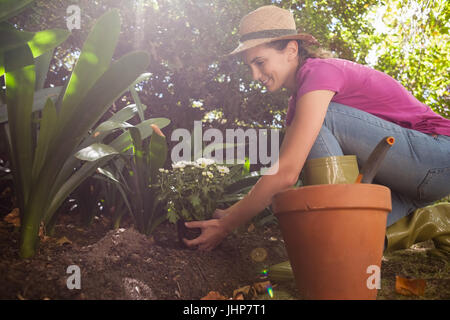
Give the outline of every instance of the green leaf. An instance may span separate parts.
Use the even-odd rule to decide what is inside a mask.
[[[146,110],[146,106],[142,103],[136,90],[135,87],[137,84],[150,78],[151,74],[152,73],[143,73],[136,79],[130,87],[129,89],[133,99],[135,101],[141,122],[145,120],[144,113],[145,108]]]
[[[242,175],[244,175],[244,176],[250,173],[250,161],[248,157],[247,158],[246,156],[245,161],[243,168]]]
[[[4,56],[1,52],[0,54],[0,76],[2,76],[3,75],[5,71],[4,64]]]
[[[177,214],[172,210],[169,209],[167,213],[167,218],[170,223],[175,223],[177,222],[179,218],[178,214]]]
[[[124,189],[120,183],[116,183],[115,185],[119,191],[126,206],[131,216],[133,217],[133,211],[130,203],[128,199],[127,194]]]
[[[97,142],[101,142],[116,129],[122,129],[124,130],[128,128],[134,127],[134,126],[125,121],[119,120],[119,117],[111,117],[110,119],[100,124],[94,131],[91,135],[90,135],[81,143],[80,148],[88,147],[87,146]],[[110,120],[114,118],[117,120]]]
[[[4,53],[5,65],[5,72],[11,72],[33,64],[33,71],[34,69],[34,62],[33,57],[29,48],[28,45],[24,45],[8,51]],[[34,77],[35,79],[35,74]],[[33,89],[34,91],[34,86]]]
[[[138,110],[139,117],[141,122],[145,120],[144,114],[143,111],[144,108],[138,95],[138,94],[133,86],[130,86],[129,90],[130,90],[131,95],[137,106]]]
[[[46,103],[47,99],[51,99],[55,104],[58,94],[62,91],[62,87],[55,87],[51,88],[47,88],[36,91],[34,93],[32,112],[39,111],[43,109]],[[4,122],[8,121],[8,114],[6,105],[0,105],[0,124]]]
[[[30,48],[34,58],[38,57],[47,52],[52,50],[67,39],[70,34],[69,30],[57,29],[51,29],[47,30],[41,31],[35,33],[33,37],[27,42]]]
[[[36,86],[35,90],[40,90],[44,88],[45,83],[51,60],[53,56],[53,50],[50,50],[45,53],[36,58],[35,57],[36,77]]]
[[[134,147],[135,155],[136,156],[142,158],[143,155],[142,140],[140,132],[136,127],[132,127],[128,129],[132,138],[132,142]]]
[[[63,98],[61,112],[61,124],[64,128],[72,119],[74,114],[79,111],[77,108],[100,78],[105,72],[110,64],[118,39],[120,31],[120,20],[118,10],[111,10],[98,19],[88,36],[83,46],[79,59],[76,64],[72,73],[66,90]],[[114,74],[114,80],[127,73],[124,69],[122,74]],[[96,94],[101,94],[97,91]],[[134,81],[136,77],[131,80]]]
[[[16,49],[25,45],[34,37],[35,33],[31,32],[23,31],[18,30],[11,26],[6,28],[7,24],[2,24],[2,28],[0,28],[0,38],[2,39],[2,43],[0,47],[0,53],[4,53],[8,51]]]
[[[57,191],[60,185],[66,181],[69,175],[72,173],[73,169],[77,164],[78,159],[74,157],[70,157],[64,165],[62,169],[59,173],[57,178],[52,188],[51,194]],[[170,122],[170,120],[163,118],[156,118],[154,119],[149,119],[141,123],[136,126],[140,131],[142,137],[147,138],[151,134],[153,130],[151,129],[150,124],[155,123],[161,128],[167,126]],[[131,140],[130,134],[127,130],[126,132],[117,138],[112,142],[108,145],[119,151],[120,150],[122,151],[132,144],[130,144]],[[87,162],[82,166],[90,166],[93,164],[91,162]],[[114,163],[120,162],[120,159],[116,159]]]
[[[167,217],[166,215],[162,215],[160,216],[153,220],[155,221],[149,221],[149,224],[147,228],[147,235],[151,235],[156,227],[158,226],[167,219]]]
[[[188,210],[184,208],[182,208],[181,212],[181,216],[187,221],[191,221],[192,219],[192,218]]]
[[[189,196],[189,201],[191,202],[192,206],[196,208],[197,207],[201,206],[201,201],[198,195],[196,194],[192,194],[194,195]]]
[[[133,83],[131,86],[133,87],[141,82],[142,82],[149,79],[151,77],[151,73],[142,73]]]
[[[0,88],[0,108],[4,102],[4,106],[6,109],[6,92],[5,88]]]
[[[19,13],[25,9],[35,1],[36,0],[2,0],[0,3],[0,21],[3,21],[8,19],[19,14]]]
[[[142,195],[148,188],[148,170],[146,166],[144,155],[143,144],[139,129],[133,127],[129,129],[132,138],[134,149],[134,158],[133,156],[135,174],[134,177],[136,185],[135,191],[137,192],[139,199],[138,203],[143,203]],[[141,210],[141,208],[138,209]]]
[[[142,122],[135,126],[139,129],[142,139],[146,139],[148,137],[153,133],[153,129],[151,128],[151,124],[155,124],[161,129],[165,127],[170,124],[170,120],[166,118],[152,118],[154,119],[149,119]],[[131,147],[131,137],[128,131],[118,137],[109,144],[114,147],[114,148],[122,152],[126,150]]]
[[[57,86],[59,87],[54,87],[46,88],[35,91],[35,94],[33,104],[33,112],[38,111],[43,109],[47,101],[47,99],[51,99],[54,104],[55,104],[58,96],[62,90],[62,86]]]
[[[155,183],[158,173],[158,169],[163,167],[166,161],[167,157],[168,150],[167,143],[165,138],[157,134],[153,133],[150,138],[149,148],[148,155],[148,160],[150,167],[150,183]]]
[[[233,183],[225,188],[227,194],[228,193],[234,193],[241,192],[242,189],[250,187],[254,185],[258,181],[261,176],[259,175],[255,175],[257,176],[248,176],[244,177]]]
[[[125,129],[129,128],[134,127],[134,126],[124,121],[119,121],[107,120],[99,125],[94,131],[94,138],[100,141],[107,135],[112,132],[116,129]]]
[[[55,107],[51,99],[48,99],[42,113],[42,119],[40,124],[40,128],[39,132],[33,165],[32,176],[33,186],[37,179],[46,159],[48,150],[56,128],[57,119],[57,115]]]
[[[93,174],[98,167],[102,167],[112,159],[116,155],[110,155],[93,162],[87,162],[91,165],[84,165],[79,169],[65,181],[62,185],[58,187],[55,194],[51,197],[49,204],[45,208],[44,222],[47,223],[51,219],[53,215],[67,197],[87,178]]]
[[[117,183],[120,183],[120,181],[116,178],[112,172],[103,168],[98,168],[97,171],[113,181]]]
[[[110,117],[109,120],[110,121],[125,122],[129,120],[135,116],[138,111],[136,104],[131,104],[126,106]],[[144,110],[148,107],[144,106],[143,104]]]
[[[99,143],[96,143],[78,151],[75,155],[75,157],[81,160],[86,161],[96,161],[104,157],[118,154],[119,152],[111,146]]]
[[[0,47],[0,53],[4,53],[22,46],[27,45],[30,47],[33,57],[36,58],[49,51],[50,51],[66,40],[70,33],[66,30],[62,29],[52,29],[35,32],[24,31],[15,29],[12,25],[5,23],[0,23],[0,37],[2,40],[2,44]]]
[[[61,157],[65,155],[73,153],[88,131],[97,122],[110,106],[118,97],[120,92],[126,89],[129,85],[136,77],[142,69],[145,69],[148,63],[148,57],[146,53],[140,52],[134,52],[124,56],[114,63],[111,66],[101,77],[83,100],[79,104],[77,109],[77,116],[63,121],[59,124],[65,123],[65,127],[62,127],[56,143],[58,150],[54,151]],[[121,150],[110,144],[116,150]]]
[[[24,46],[11,51],[5,56],[5,66],[8,71],[5,73],[6,95],[6,99],[9,118],[9,129],[11,141],[11,157],[13,162],[13,166],[16,171],[18,185],[16,185],[16,193],[23,196],[23,201],[22,205],[25,205],[30,192],[31,174],[33,159],[31,128],[31,116],[35,83],[35,69],[31,52],[27,46]],[[24,66],[17,69],[18,65]]]

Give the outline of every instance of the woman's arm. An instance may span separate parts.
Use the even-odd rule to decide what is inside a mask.
[[[334,93],[333,91],[321,90],[310,92],[301,97],[297,103],[297,109],[291,125],[287,130],[280,150],[280,154],[278,164],[278,170],[275,174],[262,176],[247,195],[243,199],[227,209],[228,213],[222,220],[227,231],[231,231],[252,218],[272,203],[272,197],[277,193],[293,185],[297,182],[299,174],[316,139],[324,120],[328,106]]]
[[[320,130],[326,114],[327,108],[335,92],[327,90],[316,90],[303,95],[297,102],[295,117],[287,130],[280,150],[278,162],[268,170],[272,170],[278,166],[278,170],[274,174],[262,176],[244,198],[225,210],[224,215],[218,220],[199,221],[187,223],[187,227],[202,227],[202,235],[193,240],[186,240],[185,243],[189,246],[199,245],[200,249],[209,250],[216,246],[228,233],[249,220],[263,210],[272,203],[272,197],[279,192],[295,184],[306,159],[315,141]]]

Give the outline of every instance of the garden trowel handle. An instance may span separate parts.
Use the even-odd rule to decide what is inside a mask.
[[[362,168],[355,182],[356,183],[371,183],[377,172],[381,163],[385,157],[387,152],[394,143],[395,141],[394,137],[389,136],[383,138],[374,149],[370,155],[368,159]]]

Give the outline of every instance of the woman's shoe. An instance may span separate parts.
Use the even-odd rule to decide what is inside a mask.
[[[416,243],[429,240],[433,240],[437,253],[446,256],[450,256],[450,203],[440,203],[418,209],[417,210],[388,227],[386,231],[387,244],[384,252],[389,252],[402,249],[407,249]]]

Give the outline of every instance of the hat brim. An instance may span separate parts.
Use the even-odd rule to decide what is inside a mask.
[[[225,56],[231,56],[236,54],[241,53],[247,50],[263,44],[279,40],[302,40],[307,45],[318,45],[319,43],[312,35],[304,33],[290,35],[274,38],[270,38],[254,39],[239,43],[238,47],[231,52]]]

